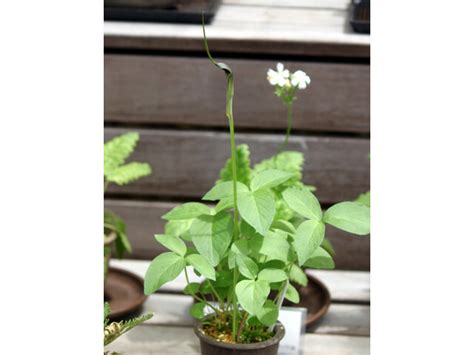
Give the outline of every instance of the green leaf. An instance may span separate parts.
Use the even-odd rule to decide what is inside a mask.
[[[281,230],[290,234],[294,234],[296,231],[295,227],[289,222],[285,220],[280,219],[273,222],[275,223],[272,224],[272,228]]]
[[[285,185],[289,185],[297,183],[301,180],[304,160],[304,156],[301,152],[291,151],[284,151],[268,159],[262,161],[254,166],[254,173],[258,174],[260,172],[269,169],[276,169],[291,173],[294,175]]]
[[[334,249],[329,239],[325,238],[321,244],[321,247],[325,250],[334,258],[336,254]]]
[[[170,250],[178,254],[179,255],[184,256],[186,253],[186,246],[184,242],[180,239],[178,237],[162,234],[158,234],[154,236],[157,241],[164,246]]]
[[[292,244],[294,248],[298,258],[299,265],[303,265],[305,261],[309,258],[316,248],[318,248],[324,239],[325,227],[324,223],[322,221],[312,220],[306,220],[298,226],[297,230],[295,234],[294,240]]]
[[[203,302],[201,302],[193,304],[190,310],[190,312],[191,316],[195,318],[200,320],[201,319],[204,317],[204,310],[206,306],[207,305]]]
[[[123,164],[130,155],[134,150],[136,145],[139,140],[139,134],[136,132],[129,132],[116,137],[110,140],[104,144],[104,175],[108,175],[110,173],[116,168]]]
[[[284,200],[290,208],[302,216],[311,219],[317,220],[321,220],[322,216],[322,213],[320,205],[313,193],[311,193],[307,188],[302,188],[292,187],[285,190],[282,195]]]
[[[232,216],[225,212],[221,212],[213,216],[209,215],[203,215],[195,219],[191,226],[190,231],[192,242],[198,251],[212,266],[216,266],[222,258],[230,245],[233,235],[233,225]]]
[[[250,182],[251,170],[250,166],[249,149],[246,144],[241,144],[236,147],[236,157],[237,177],[237,181],[243,184],[248,186]],[[225,166],[220,172],[220,180],[217,181],[217,183],[228,181],[232,181],[232,166],[231,159],[228,159],[225,164]]]
[[[157,256],[150,264],[146,272],[144,282],[144,291],[146,295],[150,295],[157,290],[164,284],[176,278],[183,270],[186,264],[184,257],[183,257],[172,252],[166,252]]]
[[[237,204],[238,202],[238,210],[242,218],[260,234],[265,235],[269,229],[275,214],[275,202],[271,192],[267,190],[259,190],[254,192],[239,194]]]
[[[223,288],[228,287],[232,284],[233,280],[232,278],[233,276],[231,271],[225,270],[221,270],[216,274],[216,279],[215,286],[219,288]]]
[[[335,264],[330,254],[325,250],[321,247],[320,247],[314,251],[309,259],[305,262],[304,266],[309,268],[320,269],[334,269],[335,265]]]
[[[215,280],[216,278],[215,270],[214,269],[206,259],[202,256],[198,254],[193,254],[186,256],[186,261],[191,265],[201,274],[205,277],[212,280]]]
[[[182,237],[189,229],[194,219],[189,219],[185,220],[175,220],[167,221],[165,225],[165,234],[170,235],[177,237]]]
[[[226,197],[219,201],[216,206],[215,209],[216,214],[220,212],[234,207],[234,204],[233,197]]]
[[[359,195],[355,201],[356,202],[357,202],[368,207],[370,207],[370,191],[363,193]]]
[[[199,290],[201,285],[200,284],[200,283],[193,282],[186,285],[183,291],[184,294],[187,295],[195,295]]]
[[[297,290],[290,284],[288,284],[287,290],[285,296],[285,298],[294,303],[297,304],[300,302],[300,298]]]
[[[269,283],[280,282],[288,279],[286,272],[280,269],[272,268],[268,268],[261,270],[258,275],[258,279],[261,280],[269,282]]]
[[[366,235],[370,233],[370,208],[356,202],[341,202],[330,207],[324,214],[324,222],[342,230],[358,235]]]
[[[218,184],[213,187],[210,191],[205,194],[202,200],[206,200],[213,201],[220,200],[226,198],[230,198],[233,200],[233,181],[227,181]],[[249,190],[247,186],[237,181],[236,185],[238,194],[242,192],[248,192]]]
[[[193,202],[185,203],[174,208],[163,216],[162,218],[168,220],[185,220],[194,218],[198,217],[202,215],[210,215],[210,209],[208,206],[201,203]]]
[[[237,254],[236,257],[236,262],[240,273],[244,276],[249,279],[254,279],[257,277],[258,271],[259,270],[257,264],[250,258],[242,254]]]
[[[296,264],[292,264],[289,274],[289,278],[291,281],[296,283],[304,287],[308,285],[308,280],[307,276],[303,270],[297,265]]]
[[[125,165],[118,167],[107,173],[106,177],[107,181],[115,183],[118,185],[124,185],[137,180],[143,177],[150,175],[152,171],[150,165],[146,163],[131,162]]]
[[[257,310],[257,317],[261,323],[267,326],[271,326],[276,323],[276,322],[278,318],[278,309],[276,305],[272,301],[268,300],[267,300],[262,307]]]
[[[266,189],[274,187],[283,183],[294,176],[294,174],[279,170],[273,169],[269,169],[261,172],[254,177],[251,182],[250,187],[252,191],[256,191],[262,189]]]
[[[258,311],[264,304],[270,292],[270,288],[269,283],[261,280],[243,280],[238,282],[235,288],[236,295],[239,303],[245,311],[247,311],[251,315],[256,315]]]
[[[261,239],[261,245],[259,249],[260,253],[267,256],[272,259],[281,260],[285,262],[288,261],[288,256],[290,248],[290,245],[284,236],[280,233],[270,232],[268,235]]]

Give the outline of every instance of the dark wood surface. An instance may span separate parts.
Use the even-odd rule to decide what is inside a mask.
[[[163,233],[165,221],[160,217],[172,208],[176,206],[177,203],[119,200],[105,200],[105,206],[111,209],[122,217],[127,223],[129,236],[134,252],[130,255],[126,255],[126,258],[139,259],[152,259],[161,252],[165,250],[154,238],[154,234]],[[362,237],[348,234],[340,231],[330,226],[326,229],[326,235],[333,244],[336,251],[335,261],[338,269],[357,270],[370,270],[370,236]]]
[[[212,66],[206,58],[199,58],[167,56],[105,55],[105,118],[107,122],[134,124],[175,125],[227,127],[227,120],[225,116],[225,83],[222,72]],[[370,70],[368,65],[285,61],[290,70],[302,69],[311,77],[312,82],[306,90],[299,91],[294,114],[294,129],[305,131],[347,132],[368,133],[370,128],[370,89]],[[225,59],[235,73],[235,90],[234,113],[237,128],[282,130],[286,129],[286,109],[273,93],[273,89],[265,79],[268,68],[276,67],[276,60],[259,60]]]
[[[133,160],[146,161],[152,166],[153,174],[134,183],[121,187],[111,186],[108,191],[115,194],[167,198],[189,198],[200,199],[213,185],[218,178],[220,170],[230,155],[230,145],[227,133],[201,131],[141,129],[136,131],[140,133],[140,142],[133,156]],[[304,152],[305,156],[304,180],[307,184],[316,185],[318,189],[316,193],[321,203],[329,203],[353,199],[369,189],[369,141],[365,139],[329,137],[292,136],[288,149]],[[236,135],[236,143],[247,143],[250,148],[253,163],[258,162],[275,154],[283,139],[282,135],[245,133]],[[106,140],[129,130],[127,129],[106,128]]]

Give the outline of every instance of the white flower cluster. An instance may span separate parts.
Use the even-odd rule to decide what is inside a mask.
[[[277,63],[277,70],[269,69],[267,72],[267,79],[272,86],[277,85],[281,87],[294,87],[300,89],[305,89],[310,83],[310,77],[304,72],[298,69],[295,73],[290,73],[288,69],[285,69],[283,63]]]

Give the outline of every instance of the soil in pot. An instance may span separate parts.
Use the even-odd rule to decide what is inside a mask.
[[[279,344],[285,333],[283,325],[279,322],[275,325],[273,332],[269,332],[264,325],[254,326],[242,331],[239,338],[239,343],[232,342],[231,325],[229,319],[223,319],[217,320],[213,314],[207,316],[196,324],[195,331],[200,340],[201,350],[202,355],[235,355],[239,354],[252,355],[277,355]]]

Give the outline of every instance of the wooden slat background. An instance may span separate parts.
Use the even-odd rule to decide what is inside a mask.
[[[219,172],[230,155],[228,133],[179,130],[136,129],[140,134],[141,139],[133,159],[150,163],[154,171],[153,175],[126,186],[119,187],[113,186],[109,189],[111,193],[142,196],[154,196],[171,198],[182,197],[199,199],[211,188],[218,177]],[[369,189],[369,141],[365,139],[347,138],[298,136],[292,137],[289,148],[303,152],[306,158],[304,174],[304,181],[308,184],[317,185],[317,196],[322,203],[330,203],[355,198],[359,193]],[[282,141],[282,135],[265,134],[238,134],[236,137],[237,143],[244,142],[249,145],[254,163],[274,155]],[[127,129],[106,128],[106,139],[124,133]]]
[[[141,124],[162,124],[221,127],[227,127],[227,120],[225,116],[225,82],[222,72],[210,65],[206,58],[198,58],[167,56],[152,56],[107,55],[105,59],[105,118],[107,122],[115,122]],[[295,105],[294,114],[294,130],[369,133],[369,96],[370,71],[367,65],[300,62],[296,61],[285,61],[286,66],[291,70],[302,69],[312,78],[312,84],[305,90],[298,92],[298,101]],[[237,128],[278,129],[283,131],[286,127],[286,114],[285,109],[273,92],[266,79],[267,70],[276,66],[276,60],[225,59],[235,73],[235,93],[234,112]]]
[[[353,33],[348,25],[347,14],[350,0],[223,0],[214,20],[207,28],[210,47],[214,54],[232,67],[235,74],[235,90],[234,111],[238,142],[250,145],[253,163],[273,155],[283,140],[286,126],[286,111],[266,81],[266,71],[281,61],[292,71],[300,69],[311,75],[312,83],[306,90],[299,91],[294,114],[293,134],[288,148],[305,153],[304,182],[318,186],[317,195],[324,207],[343,200],[350,200],[370,189],[369,159],[370,137],[370,37]],[[162,250],[153,238],[153,234],[163,232],[162,214],[179,202],[198,199],[212,187],[225,160],[230,156],[227,121],[225,114],[225,81],[223,73],[210,64],[204,54],[201,26],[188,24],[107,22],[104,27],[105,61],[104,81],[105,89],[104,114],[106,139],[128,131],[138,131],[142,137],[132,160],[149,162],[153,168],[153,175],[130,185],[121,187],[111,186],[106,196],[106,205],[125,219],[134,250],[131,258],[150,259]],[[336,263],[338,269],[366,270],[370,268],[370,237],[354,237],[328,227],[327,232],[337,251]]]

